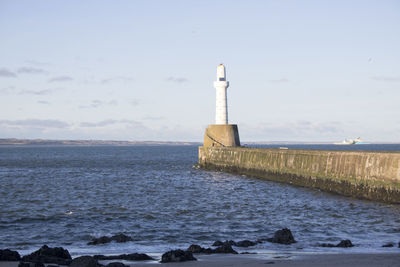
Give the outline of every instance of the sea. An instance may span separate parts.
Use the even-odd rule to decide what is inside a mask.
[[[234,248],[240,252],[279,253],[301,252],[308,253],[361,253],[400,252],[397,244],[400,240],[400,205],[396,205],[356,199],[324,192],[315,189],[303,188],[247,176],[200,169],[196,165],[198,157],[198,147],[194,145],[152,146],[0,146],[0,249],[8,248],[19,251],[23,255],[38,249],[43,245],[67,248],[73,256],[100,254],[147,253],[151,255],[159,255],[171,249],[185,249],[193,243],[209,248],[215,240],[257,240],[271,237],[277,229],[287,228],[291,230],[297,243],[288,246],[266,242],[247,248]],[[287,147],[291,149],[311,149],[391,151],[400,151],[400,145],[390,144],[348,146],[320,145],[260,145],[256,147]],[[116,235],[120,233],[133,237],[133,241],[125,243],[111,243],[93,246],[86,244],[95,237]],[[336,243],[344,239],[350,239],[355,246],[351,248],[325,248],[317,245],[321,243]],[[388,243],[394,243],[395,247],[381,247]]]

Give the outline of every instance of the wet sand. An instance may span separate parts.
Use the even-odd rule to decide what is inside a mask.
[[[307,267],[314,266],[335,267],[339,266],[350,267],[363,267],[367,266],[376,267],[385,267],[400,266],[400,250],[399,253],[375,254],[318,254],[295,256],[288,256],[288,258],[271,258],[270,256],[260,254],[254,255],[194,255],[199,260],[195,262],[185,262],[180,264],[172,263],[163,264],[163,266],[173,266],[204,267],[208,266],[212,267],[247,266],[264,266],[262,267],[271,266]],[[149,267],[149,264],[136,264],[133,266]]]
[[[161,266],[172,266],[181,267],[185,266],[192,267],[215,267],[219,266],[223,267],[234,266],[261,266],[277,266],[300,267],[316,266],[333,267],[341,266],[348,267],[362,267],[366,266],[373,267],[389,267],[400,266],[400,250],[399,253],[364,254],[321,254],[299,255],[293,255],[282,258],[274,258],[269,255],[260,254],[254,255],[223,255],[219,254],[213,255],[195,255],[198,261],[185,262],[179,263],[165,263]],[[133,262],[119,261],[131,266],[140,267],[160,266],[160,262]],[[0,267],[18,267],[18,262],[0,262]],[[109,262],[100,262],[104,264]],[[116,261],[108,261],[112,263]]]

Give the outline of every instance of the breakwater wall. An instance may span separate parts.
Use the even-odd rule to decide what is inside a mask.
[[[266,149],[235,147],[200,147],[199,149],[199,164],[201,168],[218,170],[235,173],[248,175],[269,180],[288,183],[294,185],[315,188],[347,196],[393,203],[400,203],[400,152],[381,152],[302,150],[289,149],[285,150],[275,149]]]

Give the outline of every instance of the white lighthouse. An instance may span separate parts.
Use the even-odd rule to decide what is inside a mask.
[[[214,83],[214,86],[216,90],[216,113],[215,124],[228,124],[228,115],[227,94],[227,88],[229,87],[229,83],[226,79],[226,72],[225,68],[223,64],[220,64],[217,68],[217,79]]]
[[[227,94],[227,90],[229,83],[226,79],[226,73],[224,65],[220,64],[217,68],[217,80],[213,83],[216,90],[216,103],[215,124],[208,125],[205,132],[204,139],[203,147],[229,147],[240,146],[240,142],[238,128],[236,124],[228,124],[228,115]]]

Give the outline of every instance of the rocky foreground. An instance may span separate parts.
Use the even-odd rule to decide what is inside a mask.
[[[129,266],[117,260],[130,261],[158,261],[144,253],[134,253],[108,256],[104,255],[84,256],[77,257],[73,259],[68,250],[61,247],[56,247],[52,248],[45,245],[38,250],[28,255],[21,256],[18,252],[8,249],[0,249],[0,261],[15,262],[19,262],[18,267],[43,267],[47,265],[49,267],[65,266],[76,267],[98,267],[102,266],[111,267],[120,267]],[[273,237],[254,241],[244,240],[236,242],[232,240],[220,241],[215,241],[211,247],[205,248],[195,244],[191,245],[185,250],[180,249],[168,251],[161,256],[160,263],[192,261],[197,261],[193,254],[240,254],[232,247],[250,247],[266,241],[267,242],[278,243],[286,245],[292,244],[296,242],[289,228],[285,228],[275,232]],[[113,242],[129,242],[133,240],[132,238],[122,234],[116,236],[95,238],[87,245],[95,245]],[[323,243],[315,245],[322,247],[333,247],[348,248],[354,246],[350,240],[342,240],[337,244]],[[383,244],[382,247],[394,247],[393,243]],[[115,261],[111,262],[106,265],[99,263],[102,261]],[[241,254],[249,254],[247,251]],[[397,244],[400,249],[400,242]]]

